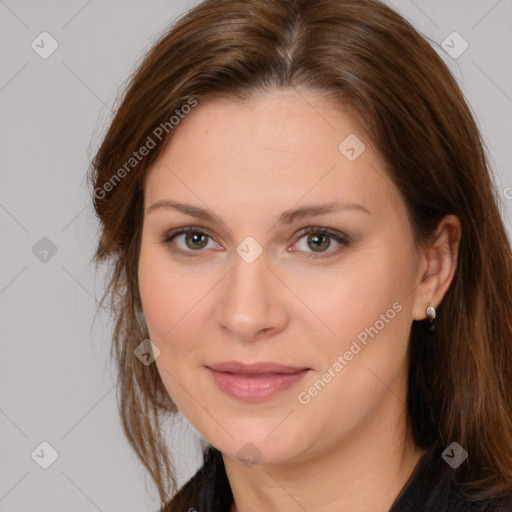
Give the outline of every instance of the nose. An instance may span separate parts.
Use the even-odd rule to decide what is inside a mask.
[[[247,341],[251,341],[264,335],[269,336],[284,329],[289,321],[288,309],[286,307],[286,288],[270,268],[264,253],[250,264],[236,254],[234,258],[234,266],[223,281],[225,285],[218,289],[218,297],[215,308],[215,316],[217,323],[234,337]]]

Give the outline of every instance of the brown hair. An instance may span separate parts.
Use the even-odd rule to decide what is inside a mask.
[[[440,307],[435,335],[428,338],[419,321],[411,324],[408,402],[409,418],[416,445],[439,453],[455,440],[469,452],[469,458],[452,475],[468,497],[481,499],[512,494],[512,255],[479,131],[462,93],[442,59],[406,20],[378,0],[206,0],[187,13],[153,46],[129,83],[117,112],[91,165],[90,178],[94,191],[94,207],[101,223],[101,236],[94,261],[110,261],[111,274],[104,300],[108,297],[116,320],[111,353],[118,366],[118,398],[123,427],[131,445],[153,479],[165,504],[177,486],[161,427],[165,415],[177,412],[154,365],[145,366],[136,359],[133,351],[148,335],[141,313],[137,268],[143,213],[143,177],[174,132],[168,121],[185,103],[202,102],[215,95],[243,100],[260,91],[278,87],[290,87],[325,94],[355,109],[368,127],[370,136],[407,204],[416,244],[425,247],[443,216],[454,213],[463,225],[456,273]],[[165,137],[130,169],[126,163],[166,121]],[[198,487],[189,487],[180,496],[180,507],[191,504]],[[224,486],[228,485],[217,455],[216,467]]]

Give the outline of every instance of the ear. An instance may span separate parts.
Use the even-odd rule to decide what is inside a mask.
[[[439,306],[452,281],[456,269],[460,240],[462,231],[459,219],[454,215],[447,215],[442,219],[437,228],[434,242],[427,248],[422,251],[418,274],[418,285],[415,291],[413,310],[413,320],[423,320],[427,318],[426,309],[430,303],[436,308]]]

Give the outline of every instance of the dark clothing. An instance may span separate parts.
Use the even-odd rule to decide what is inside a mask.
[[[427,452],[420,460],[388,512],[512,512],[512,502],[498,499],[477,502],[464,499],[456,484],[453,480],[454,470],[439,456],[433,456],[431,452]],[[194,497],[192,501],[180,499],[180,493],[158,512],[187,512],[192,508],[202,512],[230,512],[232,501],[232,495],[221,454],[217,449],[210,447],[206,455],[205,463],[187,483],[184,488]]]
[[[445,461],[438,457],[433,457],[431,453],[426,453],[420,460],[412,474],[388,512],[484,512],[512,512],[512,505],[509,501],[508,506],[502,500],[488,500],[480,502],[466,501],[455,489],[455,485],[451,480],[451,474],[454,470],[448,467]],[[439,478],[440,472],[444,472],[444,476]]]

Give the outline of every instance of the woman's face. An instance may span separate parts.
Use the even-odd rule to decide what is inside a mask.
[[[224,454],[255,462],[276,464],[304,459],[341,447],[363,432],[370,434],[403,425],[405,412],[408,338],[415,312],[429,304],[419,305],[416,293],[424,268],[414,246],[406,209],[354,114],[313,93],[280,90],[259,95],[242,104],[218,100],[201,103],[176,127],[172,140],[149,171],[145,184],[145,209],[139,267],[140,294],[151,339],[161,352],[155,362],[168,393],[194,428]]]

